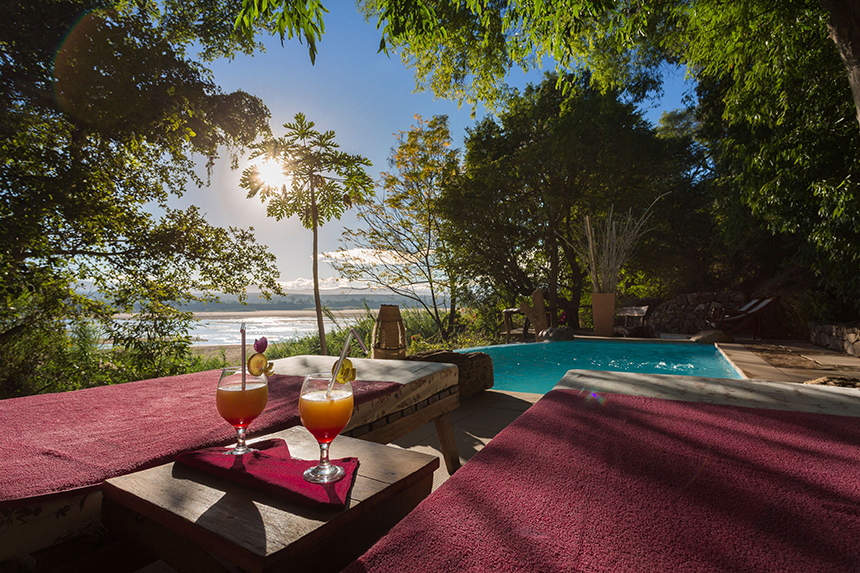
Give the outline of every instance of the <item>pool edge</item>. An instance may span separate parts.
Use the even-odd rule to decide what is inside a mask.
[[[732,365],[748,379],[760,379],[778,382],[798,382],[797,378],[766,362],[763,358],[741,343],[716,343],[717,347]]]
[[[760,379],[732,379],[653,374],[639,374],[619,372],[580,370],[570,370],[554,388],[585,392],[612,393],[643,396],[664,399],[782,410],[791,410],[860,417],[860,394],[856,389],[827,386],[807,385]]]

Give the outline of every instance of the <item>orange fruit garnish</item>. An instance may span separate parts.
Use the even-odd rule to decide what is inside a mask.
[[[259,353],[255,353],[248,358],[247,363],[247,367],[248,371],[251,375],[258,376],[264,372],[268,365],[268,361],[264,354]]]
[[[336,381],[342,384],[356,380],[356,370],[348,358],[344,358],[340,371],[336,377]],[[332,368],[332,373],[333,375],[337,365],[336,361]]]

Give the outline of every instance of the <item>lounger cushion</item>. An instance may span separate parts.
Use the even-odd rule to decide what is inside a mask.
[[[346,571],[398,573],[419,569],[424,573],[453,571],[507,573],[527,571],[596,572],[706,571],[815,572],[860,570],[860,480],[860,418],[737,407],[612,394],[590,394],[556,388],[501,433]]]
[[[7,463],[0,475],[0,507],[20,504],[24,499],[84,488],[98,487],[105,479],[173,460],[181,452],[210,446],[223,445],[235,441],[236,431],[221,418],[215,407],[215,393],[220,370],[54,394],[31,396],[0,401],[0,415],[7,438],[0,443],[0,455]],[[269,401],[262,415],[249,428],[250,436],[266,434],[299,424],[298,399],[303,377],[277,374],[269,379]],[[355,381],[356,403],[367,402],[401,388],[399,383]]]

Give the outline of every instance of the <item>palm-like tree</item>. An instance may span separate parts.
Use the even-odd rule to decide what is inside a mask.
[[[363,202],[373,195],[373,182],[365,170],[372,163],[362,156],[338,151],[334,132],[330,130],[322,133],[314,129],[314,123],[308,121],[303,113],[296,113],[294,122],[283,124],[287,132],[284,137],[268,139],[253,146],[251,158],[275,162],[280,168],[282,181],[273,181],[265,175],[260,163],[255,162],[243,171],[240,186],[248,190],[248,198],[259,195],[262,201],[267,203],[267,215],[278,220],[298,215],[304,227],[313,230],[313,274],[315,306],[322,353],[328,355],[319,289],[318,266],[318,227],[332,218],[340,218],[346,210],[354,204]]]

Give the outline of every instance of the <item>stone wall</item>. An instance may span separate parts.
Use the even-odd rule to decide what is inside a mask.
[[[480,352],[459,353],[446,350],[432,350],[409,355],[407,360],[454,364],[458,366],[459,374],[459,391],[461,400],[482,391],[493,387],[494,381],[494,376],[492,359],[488,354]]]
[[[830,325],[810,323],[810,334],[811,342],[817,345],[851,355],[860,357],[860,326],[854,325]]]
[[[731,292],[721,292],[717,293],[695,293],[678,295],[673,299],[661,304],[650,312],[646,322],[650,336],[658,337],[662,333],[695,334],[703,330],[712,329],[705,321],[712,309],[727,308],[737,309],[747,301],[747,297],[743,293]]]

